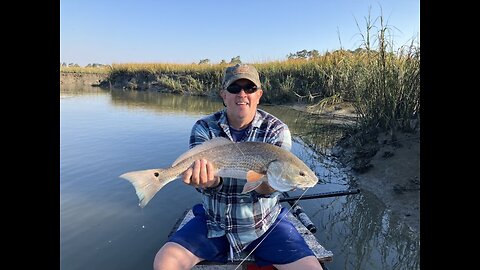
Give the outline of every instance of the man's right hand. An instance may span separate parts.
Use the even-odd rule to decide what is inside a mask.
[[[212,164],[205,159],[196,160],[190,168],[186,170],[183,174],[183,180],[186,184],[201,188],[208,188],[217,186],[220,182],[219,177],[214,176],[214,168]]]

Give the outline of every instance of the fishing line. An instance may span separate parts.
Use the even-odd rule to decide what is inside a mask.
[[[245,156],[245,155],[237,144],[235,142],[235,146],[238,150],[243,156],[244,158]]]
[[[253,253],[258,247],[268,236],[273,230],[287,215],[293,208],[303,196],[307,191],[310,187],[309,187],[305,189],[305,190],[295,202],[291,205],[290,209],[288,209],[287,213],[277,222],[276,223],[265,236],[252,250],[251,252],[247,254],[247,255],[234,270],[238,269]]]

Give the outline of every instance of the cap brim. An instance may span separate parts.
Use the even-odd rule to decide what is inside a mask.
[[[260,81],[258,81],[255,77],[250,75],[251,74],[242,73],[244,74],[238,74],[234,76],[233,76],[225,83],[224,87],[226,88],[231,85],[234,81],[241,79],[247,79],[254,83],[256,86],[260,88],[261,86]]]

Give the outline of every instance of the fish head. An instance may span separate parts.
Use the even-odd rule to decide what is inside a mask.
[[[297,188],[305,188],[312,187],[318,182],[318,178],[312,170],[302,162],[298,162],[275,160],[270,163],[267,170],[267,177],[269,185],[276,190],[283,192],[291,190]]]

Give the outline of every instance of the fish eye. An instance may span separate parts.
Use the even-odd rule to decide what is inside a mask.
[[[305,173],[302,171],[301,170],[299,174],[301,174],[299,175],[303,177],[304,175],[305,177]]]

